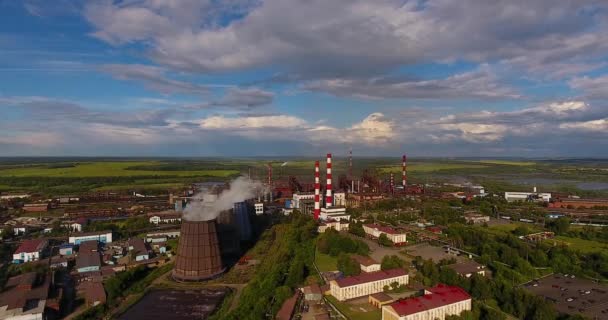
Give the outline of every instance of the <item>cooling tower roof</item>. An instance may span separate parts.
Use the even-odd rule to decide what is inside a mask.
[[[212,278],[222,273],[225,269],[222,264],[221,256],[216,228],[215,220],[203,221],[189,221],[183,220],[181,228],[181,232],[176,261],[172,275],[175,280],[180,281],[199,281]]]

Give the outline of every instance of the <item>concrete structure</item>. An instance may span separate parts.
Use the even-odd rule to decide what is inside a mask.
[[[345,207],[346,205],[346,193],[344,192],[335,192],[333,195],[333,205],[339,207]]]
[[[34,239],[30,240],[25,240],[16,250],[13,255],[13,263],[24,263],[39,260],[48,246],[48,240],[44,239]]]
[[[260,202],[259,203],[255,203],[254,206],[255,210],[255,214],[259,216],[260,215],[264,213],[264,204]]]
[[[251,223],[249,218],[250,206],[245,202],[238,202],[234,203],[233,210],[235,218],[236,226],[238,230],[239,236],[241,241],[251,240],[252,234],[252,228]]]
[[[222,263],[215,220],[203,221],[190,221],[184,220],[181,227],[181,238],[178,247],[176,262],[171,276],[178,281],[199,281],[215,277],[224,272],[225,270]]]
[[[488,216],[476,213],[466,213],[464,217],[467,223],[472,224],[480,224],[487,223],[490,221],[490,217]]]
[[[51,280],[51,276],[46,276],[41,280],[34,272],[30,272],[9,278],[2,293],[0,293],[0,320],[40,320],[47,319],[47,311]]]
[[[361,271],[368,273],[373,272],[380,271],[381,269],[381,264],[373,259],[372,258],[359,255],[352,255],[351,258],[357,262],[360,266]]]
[[[404,189],[404,191],[407,186],[407,165],[406,167],[407,159],[406,155],[405,153],[402,157],[402,185]]]
[[[300,208],[302,199],[303,200],[314,200],[315,196],[315,194],[313,193],[294,193],[292,199],[292,207],[295,208]]]
[[[320,211],[320,219],[325,220],[345,220],[350,221],[350,214],[346,214],[346,208],[344,207],[332,207],[330,208],[321,208]]]
[[[444,266],[445,268],[449,268],[453,270],[460,276],[468,278],[472,276],[473,274],[477,274],[482,276],[486,276],[487,272],[486,267],[472,260],[462,263],[453,264]]]
[[[390,270],[371,272],[372,273],[363,273],[357,276],[351,276],[330,281],[330,289],[331,295],[335,297],[338,301],[343,301],[380,292],[383,292],[385,286],[391,286],[392,283],[396,282],[401,285],[406,285],[408,282],[408,276],[406,271],[402,269],[390,269]]]
[[[404,299],[382,307],[382,320],[444,320],[446,316],[453,315],[458,315],[466,310],[471,310],[472,306],[472,300],[469,294],[460,287],[450,286],[440,284],[425,291],[424,295],[419,297]]]
[[[334,229],[337,231],[348,231],[349,227],[349,223],[340,221],[330,220],[331,221],[322,222],[319,224],[318,229],[317,229],[319,233],[323,233],[328,229]]]
[[[99,252],[93,251],[86,251],[80,250],[77,256],[75,269],[76,269],[78,273],[83,273],[95,271],[99,271],[101,266],[101,260]]]
[[[407,237],[405,232],[400,232],[391,227],[383,226],[376,224],[364,224],[363,227],[366,234],[370,237],[376,239],[380,237],[380,235],[385,234],[391,242],[396,245],[402,245],[407,243]]]
[[[551,193],[524,192],[505,192],[504,198],[509,202],[520,201],[530,201],[545,202],[549,202],[551,198]]]
[[[69,243],[78,245],[79,244],[86,241],[96,240],[102,243],[112,243],[112,231],[102,231],[100,232],[94,232],[84,233],[76,235],[71,235],[69,238]]]
[[[28,198],[31,196],[28,194],[10,193],[4,193],[0,195],[0,200],[6,200],[19,199],[23,199]]]

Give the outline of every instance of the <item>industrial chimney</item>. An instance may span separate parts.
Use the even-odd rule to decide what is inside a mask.
[[[406,161],[407,159],[405,153],[402,158],[402,184],[404,188],[405,189],[407,185],[407,172]]]
[[[314,199],[314,219],[317,220],[319,219],[320,211],[320,178],[319,165],[319,161],[315,161],[315,182],[314,186],[315,190]]]
[[[326,208],[330,208],[333,204],[332,185],[332,157],[331,153],[327,153],[326,174]]]
[[[175,265],[172,274],[174,280],[182,282],[206,280],[217,276],[225,271],[222,262],[215,220],[203,221],[191,221],[183,220]]]

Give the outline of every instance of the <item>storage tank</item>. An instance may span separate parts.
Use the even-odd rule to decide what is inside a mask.
[[[225,271],[222,262],[215,220],[203,221],[191,221],[183,220],[181,227],[181,231],[176,260],[172,275],[173,279],[177,281],[200,281],[216,277]]]

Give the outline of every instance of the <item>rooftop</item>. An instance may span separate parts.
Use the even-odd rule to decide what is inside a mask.
[[[367,273],[363,273],[357,276],[353,276],[337,279],[335,280],[337,284],[341,287],[345,287],[357,285],[365,283],[373,282],[381,280],[393,278],[401,276],[407,275],[407,272],[403,269],[397,268],[399,269],[392,269],[373,272]]]
[[[93,266],[97,266],[97,267],[101,266],[101,261],[99,253],[95,252],[82,252],[84,253],[79,253],[76,259],[76,268],[79,269]]]
[[[88,240],[90,241],[85,241],[79,244],[79,253],[91,252],[98,251],[99,247],[99,242],[96,240]]]
[[[358,255],[353,255],[350,257],[358,263],[364,266],[368,266],[376,264],[380,264],[378,262],[373,259],[369,257]]]
[[[378,230],[378,231],[383,232],[389,234],[402,234],[405,232],[400,232],[391,227],[379,225],[377,224],[367,224],[364,226]]]
[[[376,300],[380,302],[391,302],[395,300],[394,298],[387,294],[383,292],[377,292],[379,293],[372,294],[371,297]]]
[[[103,235],[110,234],[113,232],[110,230],[103,230],[105,231],[88,232],[75,234],[70,237],[77,237],[75,238],[90,236],[99,235]]]
[[[143,239],[139,238],[130,238],[128,242],[129,247],[133,247],[133,249],[131,249],[137,253],[141,253],[145,254],[148,253],[148,250]]]
[[[448,286],[443,284],[439,284],[436,286],[426,290],[432,293],[419,297],[411,298],[400,300],[389,305],[401,316],[405,316],[415,314],[424,311],[433,309],[465,300],[471,299],[470,295],[460,287],[452,286]]]
[[[45,247],[47,243],[47,239],[32,239],[30,240],[25,240],[18,248],[14,253],[15,254],[26,253],[37,252],[41,251]]]
[[[285,301],[282,306],[278,312],[276,316],[276,319],[281,320],[290,320],[294,310],[299,294],[297,291],[293,296]]]

